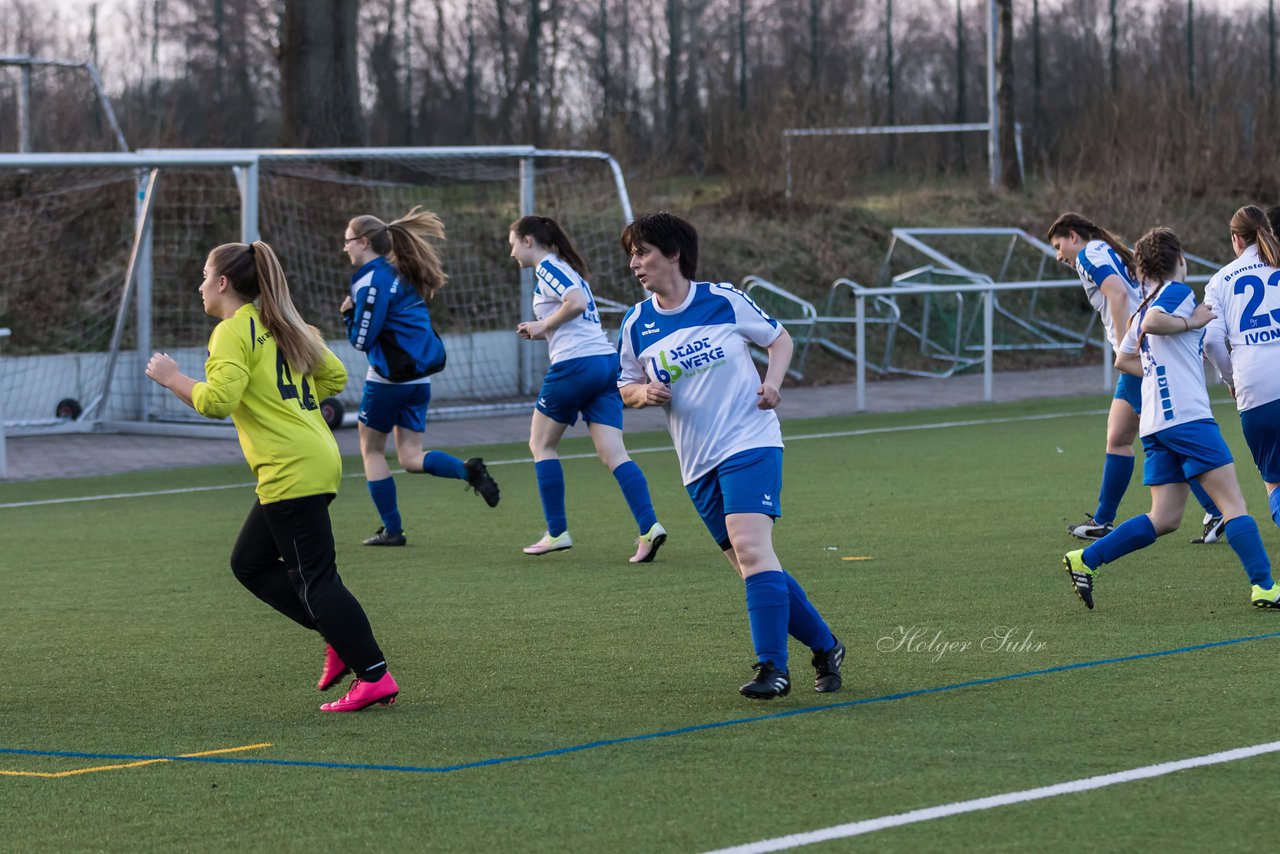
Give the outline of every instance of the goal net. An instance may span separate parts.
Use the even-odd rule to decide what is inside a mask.
[[[0,272],[0,327],[11,327],[12,337],[0,343],[0,413],[10,433],[195,422],[198,416],[141,375],[152,350],[168,351],[186,373],[202,378],[208,335],[216,321],[204,314],[197,290],[206,253],[217,244],[261,236],[279,255],[303,318],[320,328],[351,376],[340,402],[353,413],[361,397],[368,361],[347,343],[339,307],[348,291],[352,268],[341,247],[346,222],[358,214],[373,214],[389,222],[418,205],[441,215],[448,238],[438,245],[449,281],[430,304],[433,321],[447,344],[448,368],[433,378],[433,413],[439,415],[527,405],[545,366],[545,344],[519,340],[513,328],[530,313],[532,279],[508,257],[507,226],[524,213],[541,213],[561,221],[591,268],[591,286],[608,319],[643,296],[616,241],[632,212],[617,162],[602,153],[514,148],[480,149],[363,149],[316,151],[155,151],[124,155],[0,155],[0,227],[10,239],[10,260]],[[143,204],[147,173],[156,170],[149,204]]]

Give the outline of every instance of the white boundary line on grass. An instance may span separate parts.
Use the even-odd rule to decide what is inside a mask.
[[[892,426],[854,430],[784,436],[784,442],[852,437],[912,431],[944,429],[1046,420],[1068,417],[1105,415],[1109,410],[1091,410],[1078,412],[1062,412],[1023,416]],[[8,509],[61,504],[206,492],[256,486],[252,482],[197,487],[72,497],[7,503],[0,504],[0,509]],[[672,445],[629,449],[631,455],[675,450]],[[487,466],[494,466],[533,463],[532,457],[505,460],[487,461]],[[595,452],[559,456],[563,460],[591,459],[596,457]],[[352,473],[342,476],[346,478],[363,477],[363,473]]]
[[[759,854],[790,849],[817,843],[861,835],[888,828],[923,822],[954,815],[987,810],[1007,805],[1049,798],[1162,776],[1188,769],[1231,762],[1263,754],[1280,752],[1280,740],[1191,758],[1173,761],[1021,791],[947,804],[830,827],[814,831],[789,835],[717,850],[708,854]]]

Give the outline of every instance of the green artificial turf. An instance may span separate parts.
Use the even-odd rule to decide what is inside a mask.
[[[331,509],[342,576],[364,605],[403,692],[395,705],[346,716],[318,713],[322,643],[250,596],[232,579],[226,558],[253,495],[249,487],[1,508],[0,611],[6,642],[0,733],[0,752],[0,771],[58,773],[263,743],[272,746],[222,755],[228,762],[161,762],[58,777],[0,776],[0,818],[8,850],[201,850],[702,851],[1267,742],[1273,735],[1275,638],[1042,673],[1035,671],[1280,632],[1280,614],[1250,608],[1247,581],[1229,545],[1191,546],[1202,513],[1192,502],[1183,529],[1103,570],[1090,612],[1076,599],[1059,561],[1076,543],[1063,528],[1093,508],[1101,466],[1105,401],[1086,399],[783,423],[789,441],[776,551],[848,648],[842,692],[816,695],[807,650],[791,644],[792,695],[756,704],[737,695],[753,661],[741,587],[688,502],[665,434],[628,437],[671,538],[653,565],[629,565],[635,528],[614,480],[594,458],[565,460],[572,551],[532,559],[519,551],[543,532],[532,465],[522,445],[481,448],[503,490],[493,511],[456,481],[398,475],[408,547],[370,550],[359,543],[379,524],[359,475],[349,478]],[[1274,754],[1102,789],[919,823],[819,846],[823,850],[1169,850],[1270,850],[1266,797],[1280,761]],[[224,467],[0,486],[0,504],[246,483],[245,468]],[[1279,538],[1229,404],[1215,410],[1238,461],[1243,489],[1272,555]],[[1136,473],[1119,516],[1145,512],[1150,500]],[[580,439],[561,448],[566,456],[591,452]]]

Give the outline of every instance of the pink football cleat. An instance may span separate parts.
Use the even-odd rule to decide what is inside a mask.
[[[347,694],[335,702],[323,704],[319,709],[329,712],[355,712],[374,704],[387,705],[393,703],[398,693],[398,685],[388,671],[377,681],[371,682],[356,678],[353,682]]]
[[[325,661],[321,676],[317,684],[317,690],[322,691],[327,691],[351,670],[344,662],[332,646],[326,644]]]
[[[667,541],[667,533],[661,525],[655,522],[648,531],[640,536],[636,541],[637,550],[634,556],[629,559],[629,563],[647,563],[653,561],[659,549]]]
[[[535,556],[572,548],[573,542],[567,530],[561,534],[554,537],[548,533],[544,533],[543,537],[535,543],[522,549],[523,553]]]

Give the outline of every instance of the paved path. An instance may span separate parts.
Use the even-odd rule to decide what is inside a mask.
[[[45,437],[11,437],[8,441],[9,480],[33,480],[243,462],[238,442],[232,438],[180,438],[99,433],[54,435]],[[941,408],[982,401],[982,375],[967,375],[944,379],[909,379],[868,384],[868,412],[886,412]],[[996,374],[992,390],[996,403],[1038,398],[1097,395],[1101,404],[1107,397],[1101,366],[1092,366]],[[529,425],[529,413],[491,417],[429,421],[427,431],[428,447],[466,448],[495,443],[527,441]],[[856,414],[854,385],[832,385],[812,387],[784,387],[780,414],[785,423],[806,418]],[[627,432],[646,432],[666,429],[660,409],[627,410]],[[336,432],[343,455],[359,454],[357,430],[345,429]],[[586,435],[580,422],[565,435]]]

